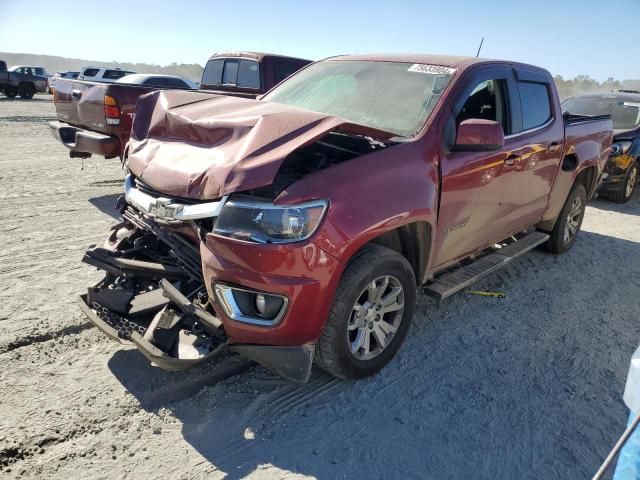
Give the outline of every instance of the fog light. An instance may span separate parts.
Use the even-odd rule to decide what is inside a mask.
[[[236,321],[266,326],[272,326],[277,324],[283,317],[288,304],[288,300],[285,296],[253,291],[221,284],[215,284],[214,289],[217,297],[227,316]]]
[[[264,315],[266,308],[266,300],[264,295],[262,294],[257,294],[255,300],[255,306],[256,310],[260,315]]]

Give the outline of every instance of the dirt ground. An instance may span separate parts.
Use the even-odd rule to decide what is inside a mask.
[[[138,351],[112,343],[86,322],[74,299],[101,276],[79,260],[87,246],[101,241],[116,215],[112,206],[123,187],[119,160],[69,160],[66,150],[49,135],[47,121],[54,119],[54,106],[46,95],[30,101],[0,99],[0,476],[4,478],[306,478],[374,478],[590,479],[624,427],[627,413],[621,398],[631,354],[640,342],[640,195],[623,206],[596,199],[590,204],[578,242],[569,254],[555,257],[538,250],[478,284],[477,288],[506,292],[505,300],[458,294],[439,306],[422,295],[408,340],[395,360],[380,375],[358,382],[341,382],[317,370],[307,385],[292,384],[237,357],[183,373],[167,373],[150,366]]]

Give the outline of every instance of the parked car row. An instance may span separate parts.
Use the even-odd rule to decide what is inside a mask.
[[[54,93],[58,121],[50,123],[51,133],[75,156],[120,157],[125,172],[122,220],[113,227],[103,247],[88,248],[83,260],[105,272],[105,278],[79,298],[79,305],[90,321],[112,339],[135,345],[154,365],[174,371],[214,359],[231,349],[293,380],[305,382],[314,363],[339,378],[358,378],[379,372],[395,355],[408,333],[419,289],[441,301],[540,245],[555,255],[568,251],[576,242],[587,204],[602,183],[618,175],[619,157],[634,152],[629,129],[613,134],[618,112],[604,108],[591,110],[568,103],[564,114],[552,76],[544,69],[522,63],[430,55],[368,55],[332,57],[318,62],[271,55],[241,52],[215,55],[208,62],[198,91],[153,86],[59,79]],[[632,116],[633,99],[625,99],[622,106],[625,118]]]
[[[130,74],[111,82],[64,79],[57,80],[54,97],[58,121],[50,124],[53,135],[69,148],[71,157],[87,158],[94,154],[110,158],[118,156],[122,157],[131,132],[133,115],[140,96],[159,89],[190,89],[193,85],[177,77]],[[212,93],[230,95],[246,98],[254,98],[270,89],[293,72],[311,61],[283,56],[245,52],[231,52],[213,55],[208,61],[203,73],[200,90]]]

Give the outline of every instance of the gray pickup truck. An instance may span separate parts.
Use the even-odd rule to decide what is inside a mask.
[[[32,99],[36,92],[46,92],[48,87],[48,78],[45,76],[40,76],[36,74],[30,69],[24,73],[17,71],[11,71],[7,69],[6,62],[0,60],[0,90],[6,97],[13,98],[19,96],[23,99]]]

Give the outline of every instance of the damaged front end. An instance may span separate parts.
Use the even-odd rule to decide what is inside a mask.
[[[313,346],[287,347],[255,345],[233,345],[225,333],[222,321],[215,314],[203,281],[200,254],[196,245],[198,241],[197,224],[189,219],[209,217],[218,206],[215,202],[187,204],[178,204],[165,198],[153,198],[134,186],[130,177],[126,177],[126,202],[122,209],[122,222],[114,226],[104,246],[89,248],[83,258],[84,262],[106,272],[105,277],[77,299],[81,308],[92,324],[113,340],[126,344],[132,344],[155,365],[166,370],[181,370],[220,357],[231,350],[260,363],[286,378],[295,381],[307,381],[313,360]]]

